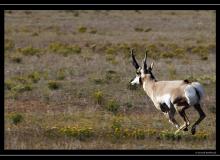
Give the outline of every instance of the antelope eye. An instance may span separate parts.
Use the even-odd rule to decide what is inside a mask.
[[[140,71],[136,71],[136,74],[139,74],[137,75],[141,74]]]

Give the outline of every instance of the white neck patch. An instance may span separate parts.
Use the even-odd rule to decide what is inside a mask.
[[[140,84],[140,80],[139,82],[140,77],[136,76],[133,80],[134,81],[131,81],[132,86],[133,85],[136,84]]]

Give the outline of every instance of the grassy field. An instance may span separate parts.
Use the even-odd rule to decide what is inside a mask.
[[[216,34],[215,11],[144,11],[140,10],[132,11],[111,11],[101,10],[97,11],[83,10],[85,11],[76,10],[74,11],[5,11],[5,83],[4,87],[5,99],[5,149],[139,149],[143,150],[154,149],[216,149],[216,144]],[[131,87],[128,82],[135,76],[135,69],[131,64],[130,49],[135,48],[137,59],[142,62],[145,49],[149,50],[148,64],[154,61],[155,65],[153,72],[158,80],[190,79],[201,82],[204,86],[206,93],[203,103],[203,107],[207,116],[199,126],[196,135],[191,135],[190,131],[174,135],[175,128],[171,125],[161,112],[157,111],[153,104],[141,87]],[[198,119],[198,114],[193,107],[186,111],[192,125]],[[180,123],[184,123],[178,114],[176,118]]]

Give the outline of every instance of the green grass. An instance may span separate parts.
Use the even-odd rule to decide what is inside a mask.
[[[116,59],[115,55],[108,54],[107,56],[106,54],[106,61],[110,62],[112,64],[116,64],[114,65],[118,64],[118,61]],[[112,51],[112,53],[113,53],[113,52]]]
[[[20,92],[31,91],[33,88],[32,84],[28,83],[26,84],[20,84],[16,85],[13,89],[13,91],[18,92]]]
[[[92,127],[84,126],[74,126],[72,127],[67,127],[59,128],[58,132],[62,135],[64,135],[68,137],[71,137],[76,138],[82,140],[92,137],[94,131],[93,131]]]
[[[105,50],[106,54],[111,55],[116,55],[117,53],[117,48],[115,47],[109,47]]]
[[[53,42],[55,43],[51,43],[48,48],[50,52],[57,53],[55,54],[60,54],[64,56],[67,56],[73,54],[77,54],[81,53],[81,48],[77,45],[71,45],[63,43],[57,42]]]
[[[203,84],[204,85],[208,85],[217,83],[216,82],[216,75],[211,75],[203,74],[205,75],[195,76],[191,75],[186,77],[188,80],[193,81],[197,81]]]
[[[107,83],[114,82],[119,82],[120,81],[120,77],[115,71],[111,70],[110,70],[108,71],[107,71],[105,75],[105,79]]]
[[[17,77],[13,77],[10,79],[6,79],[5,82],[5,88],[10,92],[20,93],[28,91],[31,91],[33,89],[33,85],[31,81],[31,80],[24,76],[19,76]]]
[[[31,56],[39,54],[40,50],[40,49],[32,47],[33,46],[29,46],[22,48],[18,48],[18,52],[19,52],[24,55],[27,56]]]

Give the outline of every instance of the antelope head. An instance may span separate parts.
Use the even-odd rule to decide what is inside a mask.
[[[150,67],[147,67],[147,53],[148,51],[145,52],[145,56],[143,61],[142,66],[139,66],[139,65],[136,60],[134,54],[134,49],[132,49],[131,52],[132,59],[132,63],[136,70],[136,74],[135,78],[134,78],[130,81],[131,85],[139,84],[142,85],[143,80],[145,77],[149,77],[150,78],[155,79],[155,78],[152,73],[152,71],[154,63],[151,63]]]

